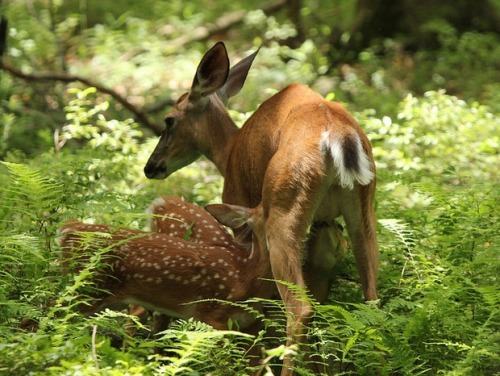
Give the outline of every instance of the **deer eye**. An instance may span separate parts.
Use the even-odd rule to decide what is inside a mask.
[[[343,233],[344,228],[341,224],[337,223],[337,226],[341,233],[342,231]]]
[[[166,117],[164,121],[166,126],[165,131],[166,134],[169,135],[171,134],[173,130],[176,123],[176,119],[174,117],[168,116],[170,117]]]

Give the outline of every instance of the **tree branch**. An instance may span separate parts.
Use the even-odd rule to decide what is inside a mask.
[[[149,113],[159,111],[164,104],[172,104],[171,100],[167,99],[158,104],[150,106],[150,109],[139,109],[131,103],[123,96],[114,90],[90,79],[76,75],[69,74],[64,72],[43,72],[25,73],[6,62],[0,59],[0,68],[14,76],[29,81],[46,81],[48,80],[66,82],[79,82],[90,87],[95,87],[97,91],[107,94],[114,98],[120,104],[133,114],[136,121],[147,128],[151,129],[156,135],[160,135],[164,129],[163,125],[152,122],[146,114]],[[203,41],[208,39],[217,34],[222,33],[244,21],[247,11],[237,11],[225,14],[219,18],[211,25],[204,27],[199,27],[194,30],[189,35],[180,37],[169,42],[169,46],[178,47],[196,41]],[[7,32],[7,20],[2,17],[0,24],[0,55],[5,52]],[[289,0],[276,0],[261,9],[267,14],[275,12],[287,5]]]
[[[7,28],[8,24],[7,20],[3,15],[0,19],[0,60],[3,55],[6,49],[7,32]]]
[[[76,75],[56,72],[45,72],[25,73],[6,62],[0,60],[0,68],[14,76],[29,81],[46,81],[48,80],[66,82],[79,82],[90,87],[94,87],[100,92],[110,95],[119,103],[134,115],[135,120],[142,125],[152,130],[156,135],[160,135],[163,130],[163,126],[152,122],[143,111],[132,104],[124,97],[114,90],[90,79]]]
[[[212,36],[223,33],[236,25],[242,23],[247,13],[246,9],[225,14],[218,18],[214,23],[207,26],[200,26],[194,29],[191,33],[172,40],[168,42],[169,46],[176,48],[195,41],[204,41],[210,39]],[[267,14],[269,14],[279,10],[286,5],[287,5],[289,0],[276,0],[261,9]]]

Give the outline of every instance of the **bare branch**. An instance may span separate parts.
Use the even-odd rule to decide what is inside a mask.
[[[160,135],[163,129],[162,125],[152,122],[143,111],[132,104],[124,97],[114,90],[88,78],[70,74],[57,72],[45,72],[25,73],[6,62],[1,61],[0,64],[0,68],[8,72],[14,76],[29,81],[48,81],[75,82],[79,82],[89,87],[94,87],[100,92],[110,95],[119,103],[134,115],[135,121],[152,130],[155,134]]]
[[[179,37],[167,43],[172,47],[179,47],[192,42],[199,41],[204,41],[210,39],[212,36],[223,33],[235,26],[242,23],[247,13],[248,12],[244,10],[224,14],[213,23],[206,26],[202,26],[195,28],[190,34]],[[287,4],[288,0],[277,0],[272,2],[263,8],[262,9],[266,14],[270,14],[279,10]]]
[[[96,345],[97,329],[97,325],[93,324],[95,325],[92,325],[92,357],[93,357],[96,370],[99,371],[99,366],[97,354]]]

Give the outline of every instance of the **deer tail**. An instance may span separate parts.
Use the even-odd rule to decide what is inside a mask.
[[[321,150],[326,151],[332,159],[340,184],[341,188],[353,189],[354,185],[357,184],[364,186],[369,184],[375,177],[374,169],[372,160],[363,146],[361,139],[357,133],[348,133],[344,135],[334,135],[331,131],[326,131],[321,135],[320,146]]]

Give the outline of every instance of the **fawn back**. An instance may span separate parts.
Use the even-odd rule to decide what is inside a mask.
[[[75,260],[77,270],[88,260],[89,256],[101,252],[103,267],[94,273],[93,280],[97,288],[92,296],[94,300],[89,307],[82,307],[82,312],[93,313],[106,307],[117,308],[127,304],[136,304],[161,313],[180,318],[194,318],[207,323],[218,329],[227,328],[228,318],[238,323],[242,329],[255,322],[253,316],[241,309],[223,302],[203,299],[218,299],[231,302],[245,300],[251,297],[270,298],[275,290],[275,284],[264,279],[272,278],[267,251],[254,242],[253,249],[249,251],[239,246],[234,241],[229,247],[216,244],[191,242],[161,233],[150,233],[134,230],[70,221],[60,229],[63,265],[66,270],[72,267],[71,260]],[[245,208],[237,221],[224,223],[238,228],[251,222],[249,218],[256,215]],[[221,210],[233,211],[236,209],[220,204]]]

